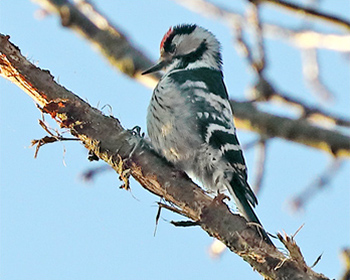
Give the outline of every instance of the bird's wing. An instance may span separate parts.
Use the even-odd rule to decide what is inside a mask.
[[[257,203],[257,199],[247,182],[247,169],[240,144],[237,138],[235,128],[233,121],[233,116],[226,89],[221,72],[206,68],[199,68],[201,69],[185,70],[187,73],[179,72],[173,73],[171,78],[179,84],[175,86],[180,90],[182,96],[190,99],[185,102],[193,107],[188,110],[196,115],[191,117],[195,120],[198,135],[201,135],[203,141],[208,144],[214,149],[220,151],[221,157],[231,165],[232,174],[231,191],[235,192],[237,197],[241,199],[245,197],[254,207]]]

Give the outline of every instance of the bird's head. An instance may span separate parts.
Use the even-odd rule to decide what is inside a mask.
[[[202,67],[211,68],[217,70],[221,70],[221,63],[222,65],[220,50],[220,44],[213,34],[207,30],[194,24],[184,24],[182,25],[178,25],[170,28],[163,38],[160,45],[160,58],[157,64],[142,73],[142,74],[146,74],[162,70],[168,72],[174,69],[193,69]]]

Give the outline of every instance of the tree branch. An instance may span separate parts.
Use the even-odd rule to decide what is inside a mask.
[[[153,73],[149,75],[141,75],[142,71],[150,66],[153,62],[132,44],[123,33],[119,27],[113,26],[107,18],[103,16],[89,3],[85,1],[81,1],[77,4],[73,4],[67,0],[36,0],[37,3],[44,7],[46,11],[56,13],[60,16],[62,26],[70,28],[92,43],[111,64],[124,74],[135,79],[145,85],[150,87],[154,87],[160,77],[159,73]]]
[[[304,7],[298,5],[284,0],[260,0],[258,1],[265,2],[280,7],[298,14],[306,15],[314,17],[324,21],[332,23],[347,29],[349,32],[350,30],[350,22],[337,16],[332,15],[322,12],[316,10],[312,8]]]
[[[281,138],[311,147],[323,150],[337,157],[350,157],[350,137],[347,136],[332,130],[323,129],[312,125],[306,120],[302,119],[296,120],[285,117],[277,116],[259,111],[251,102],[238,102],[230,100],[232,108],[233,107],[235,115],[240,116],[235,121],[238,127],[259,133],[260,134],[265,135],[269,138],[277,137]]]
[[[254,226],[247,224],[245,219],[238,215],[232,214],[227,206],[221,199],[209,197],[205,192],[193,183],[183,171],[177,170],[163,158],[157,155],[145,140],[131,132],[123,129],[118,120],[111,116],[105,116],[98,110],[94,108],[65,88],[55,82],[49,71],[40,69],[24,58],[18,48],[9,41],[9,36],[0,35],[0,74],[20,87],[41,106],[43,111],[51,115],[59,124],[63,128],[69,129],[72,135],[80,139],[86,148],[105,161],[115,170],[120,173],[128,172],[146,189],[178,207],[182,213],[194,221],[199,223],[208,234],[220,240],[232,251],[239,255],[267,279],[328,279],[322,275],[314,272],[302,261],[284,255],[274,247],[265,243]],[[284,243],[288,244],[287,238]]]
[[[337,126],[350,127],[350,120],[344,117],[339,116],[325,111],[319,108],[307,105],[297,98],[294,97],[290,94],[286,94],[279,91],[274,88],[269,81],[262,76],[260,76],[258,81],[255,85],[250,91],[250,95],[251,94],[255,101],[272,101],[276,102],[283,103],[300,111],[300,117],[318,123],[323,126],[325,123],[332,124]]]

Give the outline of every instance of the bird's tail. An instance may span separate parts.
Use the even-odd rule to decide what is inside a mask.
[[[246,219],[249,222],[256,225],[258,231],[261,235],[262,237],[268,244],[273,245],[273,243],[264,229],[262,225],[254,211],[251,205],[244,194],[240,192],[236,192],[230,188],[229,189],[229,190],[235,201],[236,205],[240,212]]]

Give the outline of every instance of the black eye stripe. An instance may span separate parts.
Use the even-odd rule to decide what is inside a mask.
[[[163,47],[165,52],[170,52],[172,51],[174,47],[173,46],[175,45],[172,45],[172,41],[175,35],[171,34],[166,40],[164,43]]]
[[[185,55],[180,55],[176,57],[181,58],[181,62],[182,61],[181,67],[184,68],[189,64],[201,59],[202,57],[202,56],[207,49],[207,43],[204,41],[203,41],[196,50],[192,51],[192,52]]]
[[[176,49],[176,45],[174,44],[173,43],[170,47],[169,51],[167,52],[171,53],[174,53]]]

